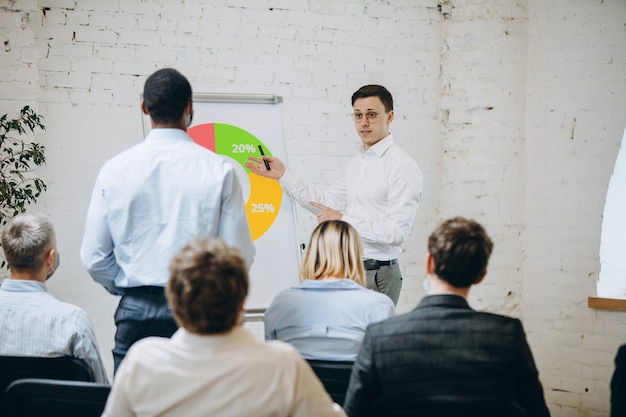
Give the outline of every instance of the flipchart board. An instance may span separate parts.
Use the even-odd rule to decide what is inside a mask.
[[[297,234],[295,207],[278,182],[252,173],[244,164],[250,155],[260,157],[259,144],[267,155],[276,156],[285,162],[287,157],[285,136],[281,109],[282,97],[268,94],[233,94],[195,93],[193,97],[194,107],[193,122],[187,131],[194,141],[223,157],[234,166],[237,177],[242,185],[248,222],[256,250],[255,259],[250,271],[250,288],[245,307],[248,313],[260,313],[269,306],[277,292],[299,283],[298,272],[300,257],[299,240]],[[150,131],[149,117],[143,116],[144,135]]]

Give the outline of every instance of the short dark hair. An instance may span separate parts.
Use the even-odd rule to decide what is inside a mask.
[[[445,221],[433,231],[428,240],[428,250],[434,259],[435,275],[452,285],[459,288],[468,288],[480,278],[486,270],[488,260],[493,248],[493,243],[482,226],[474,220],[459,217],[455,217]]]
[[[360,88],[355,92],[353,93],[351,103],[353,106],[357,99],[365,98],[374,96],[379,97],[383,104],[385,108],[385,112],[393,111],[393,99],[391,94],[384,86],[378,85],[367,85]]]
[[[212,239],[198,237],[184,247],[175,255],[170,264],[170,275],[165,292],[176,322],[190,332],[198,334],[213,334],[224,333],[230,330],[237,324],[241,309],[248,293],[248,274],[246,264],[238,248],[227,246],[220,238]]]
[[[22,214],[15,217],[7,224],[2,232],[1,242],[5,257],[10,269],[16,271],[22,271],[37,272],[43,267],[47,255],[46,252],[53,248],[55,237],[54,227],[46,215],[37,213],[38,214]]]
[[[165,68],[157,71],[148,77],[144,84],[143,99],[151,118],[158,123],[169,123],[176,122],[180,120],[188,103],[192,100],[192,91],[190,83],[184,76],[174,69],[170,68]]]

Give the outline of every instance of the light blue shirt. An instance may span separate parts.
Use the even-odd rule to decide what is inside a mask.
[[[52,357],[72,356],[83,360],[92,368],[96,382],[109,383],[101,358],[92,323],[85,311],[77,306],[59,301],[46,291],[46,284],[36,281],[6,279],[0,288],[0,355],[10,356]]]
[[[342,279],[334,281],[305,280],[300,286],[281,291],[275,298],[265,314],[265,340],[276,339],[292,344],[304,358],[311,359],[337,361],[354,361],[356,357],[368,325],[385,319],[395,314],[394,304],[388,296],[365,288],[350,279]]]
[[[240,249],[249,268],[252,264],[255,252],[247,222],[241,186],[232,165],[221,157],[195,143],[182,129],[153,129],[142,142],[114,157],[103,166],[97,177],[88,211],[81,251],[81,259],[92,278],[114,294],[123,293],[123,288],[149,285],[154,286],[165,286],[169,275],[169,263],[178,250],[198,236],[213,238],[220,237],[229,245]]]

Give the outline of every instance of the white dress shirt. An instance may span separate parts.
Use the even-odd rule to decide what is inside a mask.
[[[335,281],[305,280],[301,285],[279,292],[265,314],[265,340],[277,339],[284,341],[296,347],[302,356],[307,359],[338,361],[354,361],[360,348],[367,325],[383,320],[395,314],[395,305],[387,295],[363,287],[351,279],[340,279]]]
[[[343,213],[343,220],[352,225],[358,232],[363,242],[365,259],[390,260],[396,258],[402,250],[402,245],[410,233],[421,198],[423,186],[423,176],[417,164],[407,153],[394,143],[391,134],[366,150],[360,144],[359,153],[348,162],[344,176],[323,191],[299,181],[288,169],[279,181],[287,193],[301,205],[313,213],[317,213],[318,209],[309,205],[309,201],[317,202]]]
[[[238,247],[250,268],[255,252],[248,226],[241,187],[231,164],[207,149],[196,144],[182,129],[153,129],[143,141],[108,161],[99,172],[93,191],[87,217],[81,251],[81,259],[92,278],[113,293],[123,293],[123,288],[149,285],[154,286],[165,286],[169,275],[168,270],[170,261],[177,251],[198,236],[221,237],[228,245]]]
[[[85,311],[77,306],[60,301],[47,292],[45,284],[37,281],[5,279],[0,288],[0,355],[7,356],[52,357],[71,356],[84,360],[92,370],[96,382],[108,383],[106,372],[101,358],[92,323]]]
[[[230,332],[222,335],[199,335],[190,333],[181,327],[171,339],[153,337],[142,339],[132,346],[116,374],[103,417],[149,416],[174,417],[210,416],[215,417],[271,416],[275,417],[290,416],[306,417],[345,416],[343,410],[333,402],[309,366],[290,345],[279,342],[264,343],[243,328],[237,327]]]

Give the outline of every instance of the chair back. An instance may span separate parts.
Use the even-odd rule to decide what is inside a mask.
[[[4,409],[3,405],[4,401],[4,393],[6,389],[13,381],[26,378],[35,378],[58,379],[94,382],[93,370],[83,360],[72,357],[63,357],[51,358],[0,356],[0,413]]]
[[[110,385],[92,382],[57,380],[47,379],[21,379],[11,383],[5,393],[5,408],[8,417],[31,417],[52,416],[75,417],[100,417],[103,412],[111,387]]]
[[[315,373],[322,383],[328,393],[335,402],[340,405],[343,405],[350,379],[353,363],[354,362],[333,361],[313,360],[307,359],[307,361]]]

